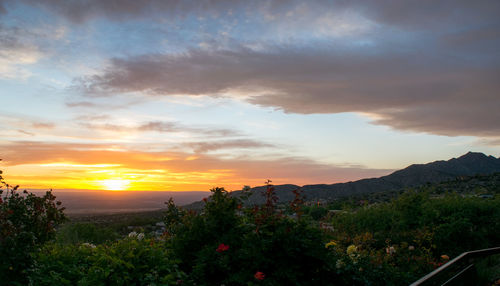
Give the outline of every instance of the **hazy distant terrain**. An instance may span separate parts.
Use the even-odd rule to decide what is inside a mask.
[[[207,196],[209,192],[198,191],[184,192],[162,191],[106,191],[84,190],[54,190],[53,192],[66,208],[66,213],[71,214],[102,213],[115,213],[134,212],[156,210],[164,207],[164,202],[173,197],[176,204],[183,205],[198,201]],[[45,190],[32,190],[33,193],[39,194],[45,192]]]

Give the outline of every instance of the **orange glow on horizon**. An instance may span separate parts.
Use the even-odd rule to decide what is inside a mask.
[[[97,151],[83,149],[78,146],[54,144],[21,144],[8,147],[11,153],[10,160],[1,161],[0,167],[7,182],[12,185],[18,185],[26,189],[54,189],[132,191],[207,191],[214,187],[223,187],[227,190],[239,190],[245,185],[262,186],[267,179],[272,179],[274,184],[292,184],[299,185],[342,182],[331,175],[339,170],[343,172],[343,181],[359,179],[373,175],[370,170],[363,172],[363,168],[343,168],[332,166],[331,170],[325,171],[325,165],[286,158],[265,160],[257,158],[253,160],[246,158],[220,158],[215,156],[198,154],[190,154],[178,151],[172,152],[117,151]]]
[[[26,189],[64,189],[87,190],[132,191],[207,191],[215,186],[224,187],[229,190],[241,189],[245,185],[253,183],[260,184],[262,180],[256,180],[249,183],[247,179],[236,179],[234,170],[218,169],[203,171],[170,171],[166,169],[134,169],[126,168],[119,164],[79,164],[66,162],[64,163],[24,164],[1,168],[8,183],[17,184]]]

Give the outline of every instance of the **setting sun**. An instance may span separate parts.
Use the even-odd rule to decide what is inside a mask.
[[[110,180],[106,180],[100,181],[100,183],[103,187],[105,190],[118,191],[127,190],[128,186],[129,186],[130,182],[129,180],[117,179],[108,179]]]

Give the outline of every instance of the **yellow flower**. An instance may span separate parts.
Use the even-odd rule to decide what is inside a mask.
[[[346,251],[349,256],[350,254],[350,256],[355,254],[357,250],[357,247],[355,245],[352,245],[348,246]]]
[[[325,244],[325,248],[329,248],[331,246],[336,246],[337,244],[337,242],[333,240],[331,240],[331,241]]]

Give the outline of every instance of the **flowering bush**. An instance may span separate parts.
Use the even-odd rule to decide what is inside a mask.
[[[262,272],[258,271],[254,274],[254,278],[258,280],[264,280],[265,276],[266,275]]]
[[[304,284],[329,285],[335,280],[335,273],[328,269],[329,254],[325,249],[325,238],[321,230],[306,221],[290,219],[279,212],[276,206],[276,197],[273,186],[269,185],[265,193],[266,201],[264,205],[242,210],[242,201],[234,198],[222,188],[212,189],[212,196],[206,200],[202,213],[198,215],[184,213],[183,222],[175,230],[176,235],[170,238],[175,253],[183,261],[182,268],[189,275],[190,283],[216,285],[251,285],[255,283],[270,285],[300,285]],[[300,212],[299,197],[292,206],[296,212]],[[167,221],[165,225],[172,225],[172,221]],[[179,217],[170,215],[175,221]],[[175,214],[180,212],[176,210],[170,211]]]
[[[218,252],[223,252],[229,250],[229,246],[222,243],[221,243],[216,250]]]
[[[55,201],[55,197],[50,190],[44,195],[40,197],[26,191],[20,193],[17,186],[10,186],[2,179],[0,170],[0,256],[2,260],[0,263],[0,276],[2,281],[8,281],[12,283],[25,283],[27,278],[27,272],[32,263],[30,253],[36,250],[38,246],[53,238],[55,234],[55,227],[59,225],[65,218],[60,202]]]
[[[500,212],[498,208],[498,200],[482,200],[474,198],[464,198],[453,195],[430,199],[428,193],[415,193],[409,192],[388,203],[362,207],[354,212],[347,212],[335,216],[332,222],[335,228],[334,236],[338,245],[327,247],[335,257],[337,273],[341,275],[345,284],[356,285],[396,285],[409,284],[438,267],[449,261],[450,257],[465,251],[495,246],[500,244],[499,228]]]

